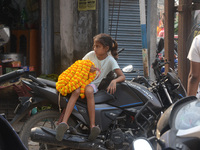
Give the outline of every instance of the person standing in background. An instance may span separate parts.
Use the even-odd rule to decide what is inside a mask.
[[[200,80],[200,35],[197,35],[193,40],[192,44],[189,51],[187,58],[190,60],[190,71],[188,77],[188,81],[187,92],[188,96],[196,96],[197,94],[198,87]]]

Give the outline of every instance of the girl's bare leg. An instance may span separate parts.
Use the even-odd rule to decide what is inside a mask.
[[[71,96],[67,104],[64,116],[62,122],[63,122],[67,124],[67,122],[74,108],[76,102],[80,94],[80,88],[76,89],[76,90],[72,92]]]
[[[94,92],[93,87],[89,86],[86,86],[85,93],[87,100],[87,104],[89,116],[90,122],[90,128],[94,127],[95,125],[95,105],[94,96]]]
[[[62,141],[63,138],[65,133],[69,128],[68,124],[67,123],[68,120],[72,112],[76,102],[80,94],[80,88],[78,89],[73,92],[72,93],[70,98],[66,107],[65,113],[62,121],[58,126],[56,129],[56,138],[58,141]]]
[[[87,85],[85,89],[85,93],[87,100],[87,104],[88,110],[90,121],[90,134],[88,138],[89,140],[93,140],[97,138],[101,131],[99,127],[97,126],[95,126],[95,105],[94,94],[94,90],[92,86],[88,85],[88,87]]]

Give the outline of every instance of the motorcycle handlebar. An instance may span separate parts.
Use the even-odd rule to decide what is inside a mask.
[[[123,48],[121,49],[117,52],[119,54],[126,49]]]
[[[18,69],[20,70],[13,71],[6,74],[0,76],[0,84],[8,81],[15,78],[20,77],[20,76],[26,74],[24,75],[28,75],[27,77],[32,80],[32,81],[36,83],[40,86],[44,87],[47,85],[45,84],[44,83],[40,81],[36,78],[28,73],[30,72],[23,69]]]
[[[38,80],[38,79],[31,75],[28,76],[29,78],[30,79],[34,82],[38,84],[39,86],[46,87],[46,84]]]
[[[20,76],[26,72],[24,69],[18,69],[20,70],[13,71],[11,72],[0,76],[0,84],[7,81]]]
[[[165,66],[165,64],[169,64],[169,62],[168,61],[162,62],[159,61],[161,60],[155,59],[156,60],[152,63],[152,67],[154,70],[159,69],[159,71],[161,67]]]

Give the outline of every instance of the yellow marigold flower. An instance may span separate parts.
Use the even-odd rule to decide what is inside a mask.
[[[75,85],[76,89],[79,88],[79,85],[77,84]]]
[[[81,88],[80,98],[85,98],[85,86],[92,82],[94,79],[96,75],[96,72],[90,73],[92,72],[89,72],[92,65],[94,66],[94,63],[89,60],[78,60],[73,64],[58,77],[58,81],[56,84],[56,89],[64,96],[65,96],[69,93],[70,93],[79,88]]]
[[[85,97],[85,95],[84,94],[80,94],[80,96],[83,100]]]
[[[72,88],[73,91],[77,89],[76,88],[74,85]]]

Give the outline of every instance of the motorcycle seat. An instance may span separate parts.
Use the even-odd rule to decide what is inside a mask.
[[[111,101],[114,100],[114,97],[106,92],[105,90],[102,90],[98,91],[98,92],[94,94],[95,104],[97,104],[106,103]],[[83,99],[79,98],[78,100],[84,103],[88,103],[87,102],[86,98]]]
[[[109,102],[113,100],[114,100],[114,95],[113,97],[110,93],[109,95],[105,90],[102,90],[98,91],[98,92],[94,94],[95,104],[97,104]]]

